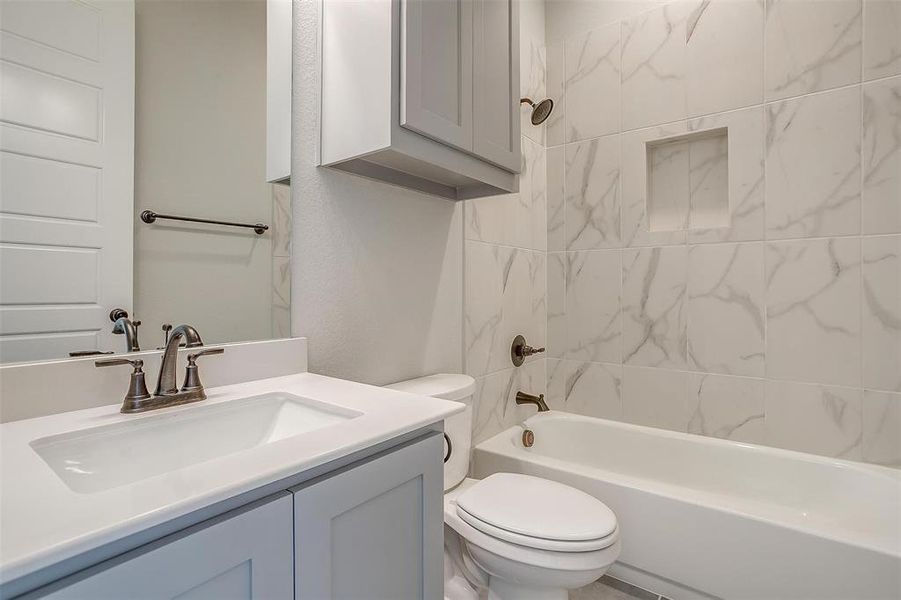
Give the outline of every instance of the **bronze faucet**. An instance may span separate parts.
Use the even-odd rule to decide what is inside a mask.
[[[519,405],[533,404],[537,406],[539,412],[546,412],[550,410],[544,399],[544,393],[537,396],[520,391],[518,391],[515,398],[516,404]]]
[[[181,325],[171,330],[162,357],[156,390],[153,395],[148,394],[143,369],[143,361],[139,359],[131,360],[124,358],[116,358],[95,361],[95,366],[99,367],[128,364],[133,367],[129,387],[120,412],[127,413],[135,413],[193,402],[206,399],[206,394],[200,380],[196,360],[202,356],[224,353],[222,348],[211,349],[189,354],[187,358],[188,362],[184,384],[180,391],[176,383],[176,370],[178,350],[183,338],[189,348],[202,346],[202,340],[196,330],[189,325]]]

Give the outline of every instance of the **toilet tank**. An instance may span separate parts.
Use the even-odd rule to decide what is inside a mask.
[[[444,422],[445,438],[444,490],[446,491],[461,483],[468,473],[471,446],[472,412],[472,398],[475,387],[475,381],[471,376],[460,374],[434,374],[389,385],[384,387],[418,395],[457,401],[467,405],[464,411],[446,418]]]

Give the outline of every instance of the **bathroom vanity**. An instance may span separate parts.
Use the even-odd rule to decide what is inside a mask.
[[[116,404],[2,424],[0,491],[0,598],[168,597],[211,598],[440,597],[442,582],[442,419],[464,408],[460,404],[306,373],[207,388],[207,401],[135,415],[120,414]]]

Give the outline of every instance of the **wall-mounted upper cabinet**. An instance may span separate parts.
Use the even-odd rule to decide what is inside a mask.
[[[400,122],[402,126],[427,136],[442,143],[467,151],[473,151],[473,29],[472,2],[468,0],[408,0],[401,2],[401,22],[402,50],[400,80]]]
[[[476,0],[473,4],[473,153],[515,172],[520,171],[520,108],[518,0]]]
[[[269,182],[289,182],[291,167],[291,112],[292,90],[292,47],[293,25],[292,0],[267,0],[267,135],[266,177]]]
[[[517,0],[360,0],[323,3],[322,25],[321,164],[454,200],[517,191],[517,174],[520,170],[518,10]]]

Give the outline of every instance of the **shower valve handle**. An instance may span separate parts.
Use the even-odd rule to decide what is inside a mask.
[[[511,359],[514,365],[518,367],[522,365],[526,357],[546,351],[544,347],[535,348],[527,344],[525,338],[521,335],[517,335],[514,339],[511,348]]]

